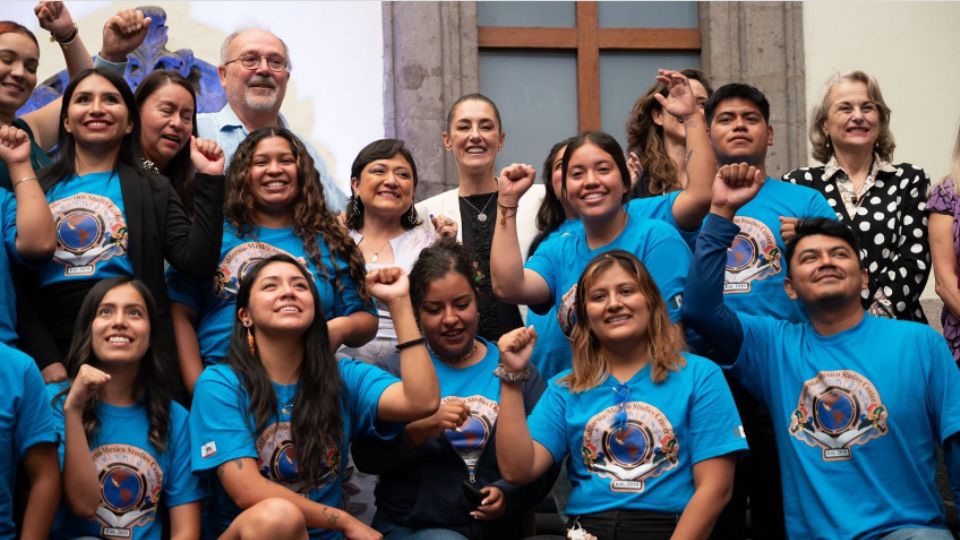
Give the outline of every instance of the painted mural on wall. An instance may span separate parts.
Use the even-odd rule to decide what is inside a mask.
[[[191,82],[197,91],[198,112],[217,112],[226,104],[226,97],[218,78],[217,66],[195,57],[191,49],[167,50],[168,28],[165,23],[167,16],[162,8],[153,6],[137,7],[152,19],[149,31],[142,45],[129,55],[124,77],[134,92],[145,76],[156,69],[165,69],[177,71]],[[69,81],[66,70],[62,70],[37,86],[28,101],[18,112],[18,116],[35,110],[53,101],[61,95]]]

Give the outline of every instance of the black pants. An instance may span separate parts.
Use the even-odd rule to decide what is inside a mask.
[[[734,490],[730,501],[721,514],[714,529],[713,538],[736,540],[747,538],[769,540],[780,540],[786,538],[779,462],[771,414],[737,382],[728,379],[742,420],[750,450],[749,455],[738,462],[735,475]],[[749,502],[749,530],[747,526],[748,498]]]
[[[583,515],[571,519],[568,527],[575,527],[576,523],[599,540],[669,540],[674,531],[681,515],[638,510],[612,510],[603,512]]]

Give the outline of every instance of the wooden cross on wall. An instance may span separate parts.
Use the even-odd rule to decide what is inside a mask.
[[[576,26],[572,28],[522,27],[478,27],[478,47],[482,49],[534,49],[575,50],[577,54],[578,127],[580,131],[601,129],[600,79],[600,51],[605,50],[644,50],[699,51],[701,47],[701,37],[699,28],[600,28],[598,20],[598,2],[579,0],[576,4]]]

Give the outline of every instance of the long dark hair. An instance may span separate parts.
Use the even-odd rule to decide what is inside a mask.
[[[114,169],[121,163],[134,168],[140,168],[137,157],[137,149],[140,139],[140,119],[134,96],[127,83],[118,75],[111,71],[99,68],[91,68],[82,71],[70,81],[64,91],[60,114],[60,124],[58,138],[58,153],[54,162],[40,173],[40,181],[44,191],[48,191],[53,185],[76,174],[76,141],[73,135],[66,131],[64,124],[73,95],[79,83],[91,76],[99,76],[107,80],[119,93],[127,109],[129,120],[134,128],[121,139],[119,151]]]
[[[334,288],[341,292],[344,286],[338,277],[336,256],[347,262],[348,272],[358,289],[359,296],[366,302],[370,298],[365,286],[365,263],[359,249],[327,207],[322,186],[312,158],[301,141],[289,130],[279,127],[264,127],[251,132],[238,147],[227,170],[224,215],[227,221],[236,228],[241,238],[252,235],[255,222],[255,202],[249,187],[250,168],[257,145],[264,139],[278,137],[286,139],[297,162],[299,193],[290,210],[293,218],[293,233],[302,240],[304,249],[319,272],[332,281]],[[332,276],[328,275],[317,244],[317,235],[322,235],[331,253],[331,262],[334,272]]]
[[[149,426],[148,439],[160,452],[164,452],[170,436],[170,416],[172,395],[169,390],[175,380],[168,368],[169,362],[157,345],[160,341],[160,326],[155,301],[147,286],[140,280],[125,276],[100,280],[87,294],[78,312],[72,341],[65,360],[69,380],[74,380],[83,364],[89,364],[97,368],[99,361],[94,354],[92,343],[92,324],[103,300],[109,291],[124,285],[130,285],[141,295],[146,306],[150,327],[150,344],[140,362],[140,368],[134,383],[134,396],[144,403],[147,413]],[[94,397],[85,403],[82,414],[84,430],[89,442],[99,430],[100,424],[96,411],[98,399]],[[55,401],[67,393],[66,389],[56,396]]]
[[[294,265],[308,282],[313,299],[315,317],[301,338],[304,344],[304,356],[300,367],[291,423],[292,441],[297,454],[300,480],[312,487],[319,484],[324,473],[323,467],[326,448],[330,445],[339,448],[343,435],[341,415],[341,396],[344,391],[336,357],[331,350],[326,321],[317,289],[308,271],[292,257],[284,254],[277,254],[257,262],[242,280],[236,298],[236,309],[248,309],[253,286],[263,269],[272,263],[279,262]],[[248,341],[248,331],[239,318],[235,317],[229,353],[225,361],[234,371],[245,386],[250,396],[250,412],[256,421],[255,429],[259,434],[277,415],[278,403],[276,393],[256,349],[252,351]],[[256,327],[249,329],[256,338]]]
[[[351,178],[361,183],[361,175],[366,166],[374,161],[382,159],[389,159],[398,154],[406,160],[411,170],[414,188],[414,193],[418,182],[418,175],[416,165],[412,155],[405,145],[404,140],[394,139],[380,139],[367,145],[358,153],[351,167]],[[349,229],[358,231],[363,227],[365,210],[362,202],[356,193],[352,193],[346,208],[346,224]],[[421,221],[415,208],[413,204],[400,217],[401,226],[405,231],[420,225]]]
[[[662,107],[654,95],[668,96],[668,87],[658,81],[646,91],[635,103],[626,121],[627,151],[635,153],[639,159],[648,182],[646,195],[659,195],[682,189],[677,179],[678,173],[675,163],[667,153],[662,126],[655,123],[653,119],[653,111],[662,111]],[[708,98],[714,91],[704,73],[697,69],[688,68],[679,71],[690,80],[695,80],[704,85]]]
[[[195,188],[190,155],[190,146],[189,142],[171,159],[165,170],[160,172],[170,180],[180,197],[189,216],[194,216],[194,204]],[[135,94],[135,99],[138,112],[148,98],[154,93],[168,84],[176,85],[184,89],[191,95],[194,107],[192,117],[192,134],[197,137],[197,105],[196,90],[188,80],[176,71],[166,70],[156,70],[151,73],[140,83]],[[138,139],[137,150],[142,154]]]
[[[534,253],[541,242],[561,225],[566,219],[566,214],[559,194],[555,193],[552,181],[553,165],[560,150],[569,145],[575,138],[571,137],[554,144],[549,151],[542,170],[542,178],[545,189],[545,194],[537,213],[536,222],[539,232],[534,239],[529,250],[530,254]]]

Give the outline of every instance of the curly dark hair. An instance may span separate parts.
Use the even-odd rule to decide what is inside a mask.
[[[677,180],[678,172],[673,161],[667,153],[663,137],[663,127],[653,121],[653,111],[657,110],[662,111],[662,107],[656,99],[656,93],[667,98],[668,90],[664,84],[657,82],[638,98],[628,116],[626,123],[627,151],[636,154],[649,180],[648,190],[651,195],[657,195],[679,190],[681,186]],[[713,90],[704,73],[697,69],[688,68],[679,71],[690,80],[696,80],[704,86],[708,96],[712,95]]]
[[[333,278],[334,289],[342,292],[344,285],[337,276],[337,263],[335,255],[347,262],[349,274],[358,288],[359,295],[365,302],[371,299],[365,287],[365,263],[357,246],[327,207],[321,182],[312,158],[301,141],[290,131],[281,127],[265,127],[253,131],[238,147],[227,170],[224,215],[227,221],[236,228],[241,237],[251,236],[256,222],[255,201],[249,188],[251,163],[257,146],[262,140],[273,137],[280,137],[287,141],[297,163],[299,193],[289,209],[293,219],[294,234],[302,240],[304,249],[317,269],[328,279]],[[321,235],[330,250],[334,276],[329,276],[323,263],[317,243],[317,235]]]

